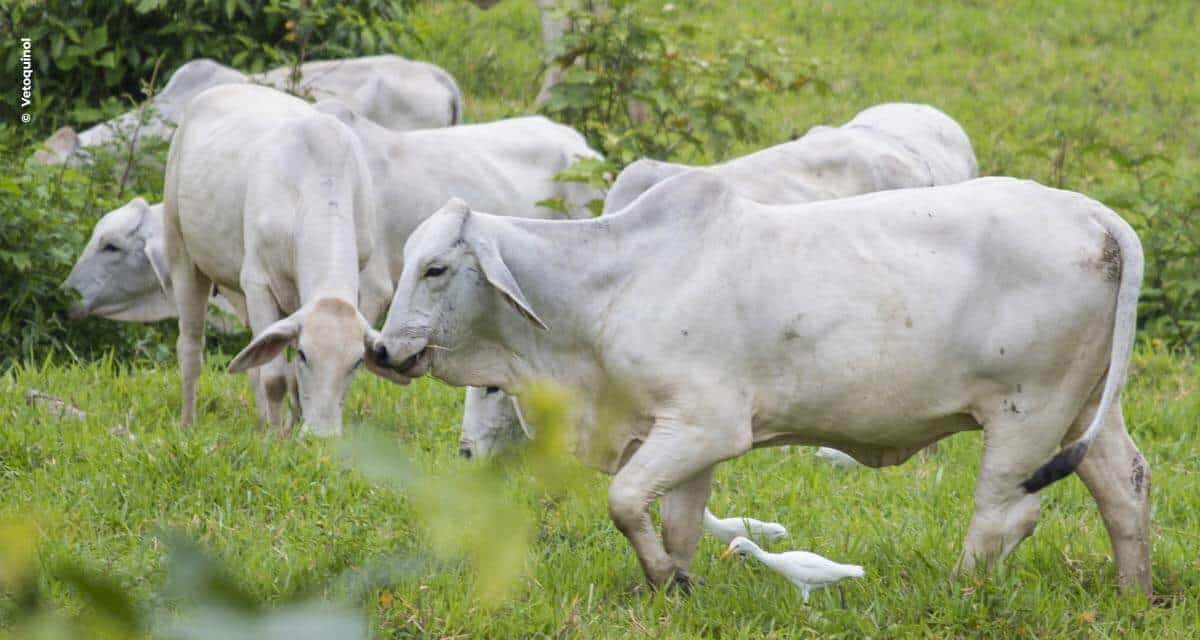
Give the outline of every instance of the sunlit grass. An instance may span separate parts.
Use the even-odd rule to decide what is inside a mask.
[[[803,548],[867,567],[867,578],[844,584],[845,610],[836,591],[820,592],[804,607],[788,582],[753,563],[717,562],[719,542],[705,538],[694,568],[708,583],[690,596],[644,591],[635,556],[607,518],[604,476],[576,469],[563,484],[549,485],[532,472],[537,461],[519,460],[490,467],[459,460],[454,449],[462,392],[425,379],[404,390],[364,376],[357,380],[348,407],[349,441],[280,440],[255,426],[246,379],[224,373],[215,361],[202,379],[200,424],[186,433],[176,429],[177,377],[173,371],[125,369],[112,364],[27,366],[0,377],[0,477],[7,487],[0,498],[0,521],[34,523],[42,566],[78,560],[114,578],[140,602],[155,602],[164,579],[163,532],[179,531],[212,551],[250,595],[270,604],[312,594],[363,608],[381,637],[467,634],[477,637],[555,635],[565,628],[581,637],[638,634],[756,636],[831,634],[886,636],[1073,635],[1084,629],[1109,636],[1187,637],[1198,616],[1200,496],[1195,487],[1200,368],[1194,361],[1153,351],[1140,354],[1126,405],[1131,428],[1153,467],[1156,608],[1117,592],[1107,536],[1083,484],[1072,478],[1047,490],[1039,529],[997,573],[949,579],[968,519],[981,439],[973,432],[948,439],[936,454],[883,470],[836,470],[804,448],[759,450],[720,468],[712,502],[713,511],[781,521],[792,537],[774,548]],[[21,397],[31,387],[62,396],[88,413],[84,421],[61,420]],[[67,611],[87,610],[87,600],[54,579],[44,585]],[[135,441],[110,433],[117,423],[127,424]],[[398,560],[405,569],[367,579]],[[375,584],[366,595],[348,585]]]

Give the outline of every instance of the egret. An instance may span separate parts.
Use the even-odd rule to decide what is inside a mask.
[[[803,599],[807,602],[811,591],[836,583],[848,578],[860,578],[865,575],[862,566],[837,563],[814,553],[802,551],[775,553],[766,552],[748,538],[738,536],[733,539],[719,558],[723,559],[732,554],[755,557],[769,568],[784,576],[800,589]]]
[[[703,523],[705,530],[726,545],[739,536],[765,542],[781,539],[787,536],[787,530],[783,525],[773,522],[764,522],[751,518],[736,517],[726,518],[718,518],[705,508]]]

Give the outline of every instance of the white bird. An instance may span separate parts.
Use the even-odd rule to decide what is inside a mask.
[[[861,578],[865,574],[862,566],[836,563],[815,553],[800,551],[794,551],[782,553],[772,553],[764,551],[752,541],[744,537],[736,537],[719,557],[723,559],[732,554],[743,556],[753,556],[770,568],[788,579],[799,588],[806,603],[811,591],[836,583],[848,578]]]
[[[783,525],[773,522],[764,522],[751,518],[718,518],[705,508],[703,524],[707,531],[722,542],[727,544],[739,536],[761,541],[771,541],[781,539],[788,535],[787,529]]]
[[[826,447],[820,447],[817,451],[818,456],[833,466],[841,468],[848,468],[858,466],[860,463],[853,457],[837,449]]]

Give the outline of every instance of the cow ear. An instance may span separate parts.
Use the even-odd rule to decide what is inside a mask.
[[[517,311],[535,325],[544,330],[548,328],[533,310],[521,291],[515,279],[505,264],[499,251],[491,240],[481,239],[473,239],[470,243],[475,253],[487,280]]]
[[[169,298],[173,297],[170,274],[165,251],[165,241],[161,238],[156,238],[145,243],[143,250],[151,266],[163,292]]]
[[[511,401],[519,423],[522,430],[526,437],[531,440],[535,437],[536,433],[535,429],[526,420],[521,409],[519,401],[516,396],[510,396],[510,401]]]
[[[240,352],[229,365],[229,372],[238,373],[246,370],[264,365],[280,355],[286,347],[294,344],[301,330],[301,324],[298,317],[301,312],[275,322],[253,338],[249,345]]]

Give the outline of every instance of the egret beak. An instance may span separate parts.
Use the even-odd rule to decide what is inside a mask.
[[[732,549],[728,548],[722,552],[719,557],[719,560],[723,560],[727,558],[732,552]]]

